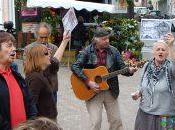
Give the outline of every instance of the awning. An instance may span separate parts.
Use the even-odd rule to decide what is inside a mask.
[[[47,7],[60,8],[62,7],[66,9],[73,7],[77,10],[80,10],[85,9],[89,11],[97,10],[97,11],[101,12],[118,13],[125,13],[127,12],[122,10],[118,10],[117,11],[116,6],[115,6],[111,4],[103,4],[91,2],[78,1],[74,0],[27,0],[27,7],[40,7],[45,8]]]

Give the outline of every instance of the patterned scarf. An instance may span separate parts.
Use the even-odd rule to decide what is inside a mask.
[[[146,66],[146,67],[143,74],[141,81],[141,83],[143,82],[147,82],[148,92],[149,95],[148,95],[151,99],[152,105],[153,103],[153,94],[155,90],[155,86],[164,75],[166,76],[166,80],[169,88],[169,90],[173,95],[172,82],[172,77],[171,79],[172,75],[171,68],[170,64],[171,64],[169,60],[165,60],[164,62],[159,68],[155,67],[154,59],[153,59],[151,60],[150,60]],[[146,77],[147,81],[144,81],[144,75],[146,75]]]

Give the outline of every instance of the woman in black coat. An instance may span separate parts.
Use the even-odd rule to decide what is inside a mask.
[[[23,78],[14,68],[12,64],[16,57],[16,48],[14,47],[14,43],[16,42],[14,38],[11,34],[4,32],[0,32],[0,130],[10,130],[16,127],[21,123],[25,122],[28,119],[34,117],[37,113],[35,106],[30,104],[30,97],[28,89]]]

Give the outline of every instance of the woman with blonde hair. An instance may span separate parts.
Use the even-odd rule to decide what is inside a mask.
[[[53,120],[56,120],[57,114],[56,102],[54,101],[53,88],[52,82],[49,80],[50,74],[51,76],[54,72],[55,74],[58,72],[59,68],[59,63],[61,60],[65,49],[67,44],[70,39],[71,38],[67,35],[69,34],[64,33],[62,42],[56,52],[53,58],[51,58],[48,48],[44,45],[41,44],[33,46],[34,47],[30,48],[26,54],[26,57],[24,66],[24,70],[26,77],[26,82],[28,86],[32,96],[32,104],[36,104],[38,112],[37,116],[41,116],[49,118]]]

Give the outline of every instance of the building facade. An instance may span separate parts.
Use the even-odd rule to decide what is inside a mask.
[[[13,22],[15,26],[15,7],[14,0],[0,0],[0,24],[2,24],[6,21],[13,21]],[[1,27],[0,25],[0,29],[3,29],[2,25]]]

